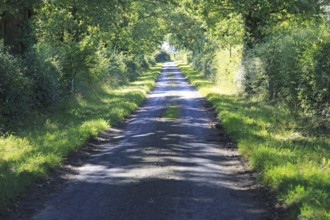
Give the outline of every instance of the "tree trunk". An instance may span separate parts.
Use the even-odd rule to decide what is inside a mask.
[[[246,49],[250,49],[253,48],[254,45],[260,42],[264,39],[264,34],[262,33],[262,29],[264,26],[265,25],[263,20],[260,18],[255,16],[250,13],[249,13],[244,16],[245,35],[244,38],[244,44]]]

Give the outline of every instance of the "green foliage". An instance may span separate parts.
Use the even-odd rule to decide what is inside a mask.
[[[203,21],[196,17],[190,15],[188,11],[181,9],[169,14],[167,19],[172,21],[166,24],[168,31],[171,33],[168,37],[169,42],[178,49],[182,49],[187,50],[192,52],[190,58],[190,62],[193,62],[195,67],[201,70],[206,70],[207,74],[211,71],[207,68],[212,60],[208,58],[212,57],[215,48],[211,46],[212,42],[205,31],[207,30],[203,26]]]
[[[265,94],[262,96],[267,97],[271,102],[281,102],[285,103],[293,110],[302,112],[306,115],[313,115],[322,118],[326,117],[329,113],[329,85],[330,81],[327,56],[328,50],[328,33],[323,31],[322,26],[307,25],[302,31],[301,27],[291,23],[289,28],[285,27],[262,44],[257,45],[253,50],[249,50],[245,58],[245,91],[249,94]]]
[[[240,15],[234,12],[224,15],[219,12],[217,13],[211,10],[208,14],[212,17],[198,16],[194,15],[195,13],[193,9],[195,5],[187,6],[168,15],[168,20],[172,21],[167,24],[167,28],[171,33],[169,36],[169,42],[177,48],[189,51],[191,51],[188,57],[191,64],[196,68],[204,73],[208,77],[213,78],[217,70],[214,65],[217,51],[220,49],[227,49],[230,51],[234,48],[242,43],[243,37],[243,26]],[[203,7],[206,5],[201,5],[198,7]]]
[[[34,108],[40,108],[45,109],[50,106],[59,101],[61,93],[60,90],[60,77],[59,62],[54,56],[53,52],[53,48],[46,44],[41,43],[34,46],[35,47],[26,55],[26,59],[24,60],[26,68],[26,74],[32,83],[31,90],[33,101],[30,103],[34,105]]]
[[[19,58],[8,54],[1,46],[1,77],[7,80],[1,84],[1,108],[0,113],[1,121],[8,120],[14,122],[13,118],[21,118],[23,113],[31,109],[35,111],[46,110],[56,103],[72,95],[72,89],[76,95],[87,95],[90,87],[107,83],[116,85],[136,79],[141,71],[148,68],[150,63],[156,64],[151,55],[158,49],[163,39],[164,28],[160,24],[161,20],[151,17],[162,13],[161,7],[165,5],[163,1],[156,4],[138,1],[73,1],[69,2],[64,0],[48,1],[29,0],[22,2],[15,2],[5,1],[1,4],[0,27],[0,39],[4,39],[6,46],[13,47],[16,51],[20,51]],[[8,19],[13,18],[16,23],[7,25]],[[20,38],[7,41],[14,36]],[[22,45],[27,48],[21,50]],[[14,86],[15,90],[10,88]]]
[[[232,13],[239,14],[242,18],[244,26],[244,43],[245,47],[250,48],[254,47],[254,45],[263,41],[265,37],[266,37],[273,32],[269,28],[280,22],[296,17],[307,19],[320,16],[323,12],[325,6],[329,4],[329,0],[323,1],[318,1],[310,0],[302,1],[290,0],[286,1],[276,0],[237,0],[233,1],[223,0],[216,1],[198,0],[191,1],[187,0],[182,4],[191,11],[190,12],[203,18],[207,23],[210,28],[216,27],[219,20],[227,19]]]
[[[214,77],[214,81],[219,88],[219,91],[221,91],[221,94],[225,94],[229,95],[236,94],[240,94],[242,89],[243,74],[242,67],[242,55],[243,51],[241,46],[237,46],[233,48],[231,48],[218,50],[214,59],[214,65],[216,69],[216,72]]]
[[[60,48],[59,54],[59,58],[62,68],[62,74],[61,79],[64,92],[69,92],[71,87],[71,81],[74,80],[76,81],[76,88],[78,93],[80,89],[84,90],[83,86],[96,81],[97,77],[92,70],[95,64],[95,59],[96,45],[94,45],[92,41],[89,37],[84,37],[81,41],[77,42],[73,41],[73,40],[65,44],[64,46]]]
[[[96,66],[97,70],[100,74],[99,73],[100,78],[105,84],[112,85],[116,85],[120,83],[124,83],[127,82],[126,73],[126,66],[124,62],[125,56],[121,53],[116,52],[118,51],[110,51],[105,48],[102,49],[102,50],[97,53],[98,61],[99,66]]]
[[[3,125],[18,119],[22,117],[30,110],[31,106],[30,102],[31,102],[30,92],[31,88],[31,81],[26,77],[23,66],[22,60],[11,55],[5,50],[1,42],[0,43],[0,104],[0,130],[4,129]]]
[[[314,68],[312,74],[312,79],[313,77],[312,83],[313,83],[312,87],[312,91],[305,91],[308,92],[312,92],[311,96],[313,97],[307,105],[302,106],[308,110],[317,111],[313,113],[323,116],[327,116],[330,112],[330,91],[329,87],[330,83],[330,56],[329,58],[330,50],[330,38],[328,35],[324,41],[319,41],[319,46],[313,55],[314,63]],[[302,90],[301,94],[304,94],[304,90]]]
[[[171,33],[169,39],[170,43],[179,49],[190,51],[188,58],[189,62],[196,68],[212,79],[219,81],[222,87],[226,87],[226,82],[238,88],[230,90],[244,91],[247,96],[269,101],[274,104],[280,105],[284,104],[294,112],[306,118],[318,118],[317,126],[325,128],[329,127],[329,83],[327,45],[329,37],[329,24],[322,16],[324,8],[329,2],[325,1],[270,1],[266,0],[260,1],[219,1],[215,2],[202,0],[192,1],[182,1],[182,8],[167,16],[170,21],[168,28]],[[233,49],[243,46],[242,51],[241,62],[234,57],[234,61],[231,65],[231,57],[228,65],[226,58],[222,56],[216,56],[219,51],[229,50],[230,56]],[[243,63],[239,69],[237,65],[233,63]],[[228,74],[224,74],[227,70]],[[218,72],[222,72],[219,76]]]
[[[279,206],[283,201],[288,210],[289,215],[283,217],[290,219],[328,219],[330,215],[329,209],[330,205],[330,138],[328,133],[316,133],[312,132],[304,120],[300,121],[293,117],[287,109],[269,105],[264,102],[255,102],[235,96],[224,95],[220,88],[215,84],[213,84],[199,73],[188,66],[181,64],[180,69],[184,74],[214,106],[223,125],[227,132],[236,143],[242,155],[248,159],[252,167],[260,173],[258,179],[264,184],[270,187],[276,194],[279,200]]]

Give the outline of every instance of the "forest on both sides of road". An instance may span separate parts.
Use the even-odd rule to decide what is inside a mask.
[[[0,206],[2,211],[36,179],[45,177],[48,171],[62,162],[68,153],[79,147],[89,138],[129,113],[143,98],[152,85],[160,69],[152,66],[166,58],[166,53],[171,53],[172,58],[181,59],[191,64],[203,77],[194,83],[196,87],[206,86],[202,91],[223,112],[218,115],[236,141],[243,155],[250,160],[251,166],[260,173],[260,181],[276,192],[280,205],[286,208],[291,218],[320,219],[329,219],[330,195],[329,158],[330,62],[329,0],[290,0],[286,1],[256,0],[216,1],[198,0],[170,1],[100,0],[95,1],[39,0],[13,1],[0,0],[0,186],[2,190],[0,196]],[[123,103],[122,108],[113,109],[111,115],[105,105],[116,102]],[[160,45],[166,40],[176,51],[161,51]],[[58,134],[59,128],[64,128],[66,134]],[[65,141],[68,133],[73,141]]]

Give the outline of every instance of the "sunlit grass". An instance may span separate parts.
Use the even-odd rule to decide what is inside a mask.
[[[330,139],[329,134],[321,133],[316,133],[307,129],[310,127],[305,122],[301,122],[289,113],[286,109],[278,107],[271,106],[265,103],[247,100],[234,95],[228,95],[216,84],[207,83],[199,74],[187,65],[180,64],[180,69],[208,100],[212,102],[224,127],[229,135],[235,140],[242,155],[248,159],[252,168],[260,172],[259,180],[276,192],[278,199],[283,202],[289,211],[287,218],[292,219],[330,219]]]
[[[136,81],[124,86],[113,88],[106,85],[98,86],[91,88],[89,94],[83,97],[79,94],[75,97],[56,107],[53,114],[43,115],[32,114],[15,133],[0,137],[0,211],[3,210],[34,181],[39,178],[45,177],[50,169],[59,166],[68,155],[81,147],[90,137],[95,136],[100,132],[115,124],[124,117],[131,113],[143,100],[146,94],[152,87],[161,70],[161,66],[160,65],[153,67],[147,72],[141,75]]]
[[[238,46],[230,49],[223,49],[219,50],[216,54],[215,62],[214,64],[216,68],[216,74],[214,78],[216,84],[218,88],[217,93],[220,93],[224,95],[234,95],[240,93],[239,89],[240,83],[241,78],[239,69],[241,65],[242,59],[242,46]]]

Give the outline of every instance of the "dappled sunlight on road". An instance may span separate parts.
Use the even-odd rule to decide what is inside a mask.
[[[265,219],[267,212],[254,189],[255,182],[242,166],[237,151],[227,146],[229,140],[222,131],[211,126],[216,120],[214,116],[205,109],[207,103],[195,89],[186,80],[175,66],[171,63],[166,63],[155,88],[148,96],[143,106],[127,119],[125,124],[110,132],[113,136],[110,141],[100,143],[101,149],[92,155],[88,161],[78,166],[71,166],[72,173],[64,176],[72,183],[51,200],[47,208],[36,215],[36,219],[45,219],[52,215],[61,216],[61,219],[204,219]],[[173,118],[169,119],[164,115],[168,107],[176,105],[179,113]],[[56,206],[52,204],[62,204]]]

